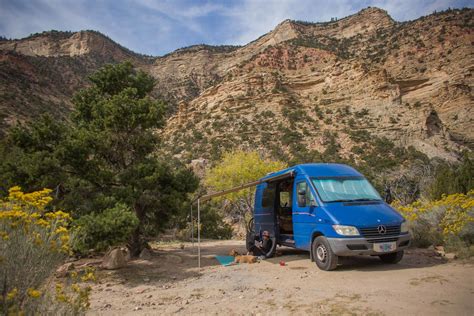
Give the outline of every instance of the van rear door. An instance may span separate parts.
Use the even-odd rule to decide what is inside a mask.
[[[274,182],[270,183],[265,182],[257,186],[256,191],[255,205],[254,212],[255,232],[258,236],[265,230],[269,231],[270,235],[273,237],[277,237],[276,220],[275,210],[276,192],[276,185]]]

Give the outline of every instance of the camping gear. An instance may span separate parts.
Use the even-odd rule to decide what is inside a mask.
[[[215,257],[220,264],[224,266],[227,266],[233,263],[235,258],[232,256],[224,256],[216,255]]]

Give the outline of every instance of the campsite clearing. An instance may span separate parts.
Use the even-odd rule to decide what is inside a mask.
[[[105,315],[128,314],[207,314],[248,315],[333,314],[346,315],[361,314],[390,315],[429,315],[438,314],[469,315],[474,309],[474,263],[470,261],[447,261],[437,256],[433,251],[420,249],[409,249],[402,261],[396,265],[384,264],[376,257],[354,257],[345,259],[336,271],[327,272],[319,270],[309,259],[309,253],[289,248],[278,248],[280,256],[254,264],[246,264],[224,267],[217,262],[213,255],[227,255],[232,248],[244,253],[244,241],[206,241],[202,243],[202,270],[197,269],[197,251],[187,242],[182,250],[179,243],[155,244],[150,260],[136,260],[129,262],[125,268],[113,271],[97,271],[98,283],[93,288],[90,313]],[[287,265],[281,266],[280,261],[284,261]]]

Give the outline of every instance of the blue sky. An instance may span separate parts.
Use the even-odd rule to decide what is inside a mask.
[[[402,21],[411,20],[433,12],[450,8],[474,7],[474,1],[462,0],[277,0],[223,0],[219,1],[199,0],[138,0],[134,1],[116,0],[0,0],[0,34],[9,38],[21,38],[33,33],[54,29],[75,31],[89,29],[100,31],[124,46],[136,52],[152,55],[162,55],[182,47],[202,43],[216,45],[229,44],[240,45],[248,43],[274,28],[277,24],[286,19],[293,19],[317,22],[327,21],[334,17],[342,18],[369,6],[384,8],[395,20]]]

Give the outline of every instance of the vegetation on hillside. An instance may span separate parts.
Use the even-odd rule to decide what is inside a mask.
[[[449,163],[445,162],[438,165],[431,189],[430,193],[430,197],[434,199],[439,199],[445,194],[449,194],[460,193],[467,194],[470,190],[474,189],[474,158],[471,153],[465,152],[463,155],[461,163]]]

